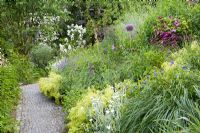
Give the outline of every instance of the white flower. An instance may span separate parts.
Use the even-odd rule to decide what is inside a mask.
[[[72,50],[72,49],[71,45],[68,45],[68,50]]]
[[[88,120],[91,122],[94,120],[92,119]]]
[[[86,43],[86,41],[84,39],[83,42],[84,46]]]
[[[112,108],[111,113],[114,113],[114,109],[113,110]]]
[[[79,27],[76,23],[75,28],[76,29],[80,28]]]
[[[86,33],[86,29],[85,28],[81,31],[84,33]]]
[[[108,110],[106,110],[106,114],[109,114],[111,112]]]
[[[111,126],[109,125],[105,127],[109,130],[111,129]]]
[[[64,41],[67,42],[68,42],[68,38],[65,38]]]

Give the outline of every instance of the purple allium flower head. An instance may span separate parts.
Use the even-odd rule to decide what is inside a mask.
[[[132,24],[128,24],[127,26],[126,24],[126,30],[130,32],[131,31],[133,31],[134,27]]]
[[[173,23],[175,25],[173,26],[179,27],[180,26],[180,22],[181,21],[177,20]]]

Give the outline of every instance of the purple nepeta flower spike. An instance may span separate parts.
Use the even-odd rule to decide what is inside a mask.
[[[130,32],[131,31],[133,31],[134,27],[132,24],[128,24],[127,26],[126,24],[126,30]]]

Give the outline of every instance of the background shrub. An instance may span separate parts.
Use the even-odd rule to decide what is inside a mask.
[[[54,52],[52,48],[46,45],[38,45],[36,46],[35,46],[32,50],[30,54],[31,61],[38,67],[44,70],[46,70],[46,68],[49,64],[49,62],[53,60],[55,55],[54,56]]]

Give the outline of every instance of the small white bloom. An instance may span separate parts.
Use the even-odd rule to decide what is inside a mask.
[[[114,113],[114,109],[113,110],[112,108],[111,113]]]
[[[72,49],[71,45],[68,45],[68,50],[72,50]]]
[[[86,41],[84,39],[83,42],[84,46],[86,43]]]
[[[111,112],[108,110],[106,110],[106,114],[109,114]]]
[[[68,38],[65,38],[64,41],[67,42],[68,42]]]
[[[109,130],[111,129],[111,126],[109,125],[105,127]]]
[[[82,32],[82,33],[86,33],[86,29],[84,28]]]
[[[91,122],[94,120],[92,119],[88,120]]]

